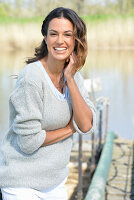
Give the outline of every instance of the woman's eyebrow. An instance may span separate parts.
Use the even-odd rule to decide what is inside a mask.
[[[68,32],[74,33],[72,32],[74,31],[68,30],[66,31],[65,32],[65,33]]]
[[[51,29],[48,31],[56,32],[57,34],[58,31]],[[69,30],[65,31],[64,32],[64,33],[69,32],[73,33],[73,31]]]
[[[49,31],[58,32],[56,30],[50,29]]]

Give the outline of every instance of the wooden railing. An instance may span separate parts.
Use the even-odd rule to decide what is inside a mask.
[[[89,159],[88,167],[89,165],[92,170],[91,173],[95,170],[96,164],[96,159],[98,159],[98,155],[99,156],[103,146],[105,138],[107,134],[108,128],[108,122],[109,104],[109,98],[101,97],[94,100],[93,100],[97,110],[97,127],[96,131],[92,134],[91,139],[91,156]],[[83,136],[81,135],[79,135],[79,149],[78,164],[79,176],[78,185],[77,196],[77,200],[83,200],[83,185],[82,168],[82,152]]]

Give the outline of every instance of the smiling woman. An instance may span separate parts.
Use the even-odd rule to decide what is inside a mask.
[[[73,33],[73,25],[68,19],[64,18],[55,18],[53,19],[52,19],[50,23],[49,23],[47,36],[45,37],[45,41],[47,45],[48,53],[49,51],[48,57],[51,57],[48,59],[57,59],[61,61],[63,61],[67,59],[73,51],[74,50],[75,42],[74,36]]]
[[[94,105],[90,100],[87,91],[85,90],[82,77],[78,71],[83,65],[85,61],[87,53],[86,32],[86,26],[82,20],[73,10],[60,7],[50,12],[43,22],[42,31],[44,38],[41,46],[35,49],[35,57],[28,60],[27,64],[21,72],[17,80],[15,89],[11,94],[9,100],[10,119],[9,124],[9,129],[1,147],[2,160],[0,164],[0,186],[2,189],[3,200],[21,200],[58,199],[67,200],[67,196],[64,185],[68,175],[67,165],[69,161],[72,143],[72,136],[76,131],[80,134],[90,134],[94,132],[96,124],[96,117]]]
[[[61,31],[64,31],[64,36],[71,37],[75,42],[74,47],[74,51],[77,56],[77,59],[79,59],[77,67],[77,71],[78,70],[84,65],[87,54],[87,49],[86,32],[87,34],[86,26],[84,22],[75,12],[70,9],[68,9],[64,8],[64,12],[61,11],[63,11],[62,8],[58,8],[50,12],[43,22],[41,31],[44,38],[40,46],[35,49],[35,57],[33,58],[28,59],[27,63],[30,63],[41,59],[48,55],[48,48],[46,42],[46,40],[50,33],[50,25],[52,25],[53,23],[54,27],[52,27],[57,29],[52,30],[51,34],[56,37],[58,33],[56,32],[59,24],[62,29]],[[64,30],[63,30],[62,25],[61,23],[64,23]],[[70,30],[68,30],[65,26],[68,25]],[[55,19],[57,23],[56,24],[54,23]]]

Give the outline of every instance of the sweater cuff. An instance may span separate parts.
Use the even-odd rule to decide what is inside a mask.
[[[43,144],[46,137],[46,132],[45,130],[41,130],[40,132],[34,135],[18,135],[17,140],[19,148],[20,146],[21,151],[25,153],[26,154],[31,154],[38,150],[42,145]]]
[[[73,125],[77,133],[78,131],[79,134],[86,135],[91,134],[95,132],[96,126],[96,113],[92,107],[90,107],[91,111],[92,111],[93,119],[92,123],[92,127],[89,131],[85,132],[82,132],[78,127],[74,118],[73,116]]]

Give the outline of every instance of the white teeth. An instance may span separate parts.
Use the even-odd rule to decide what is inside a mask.
[[[66,50],[66,48],[53,48],[58,51]]]

